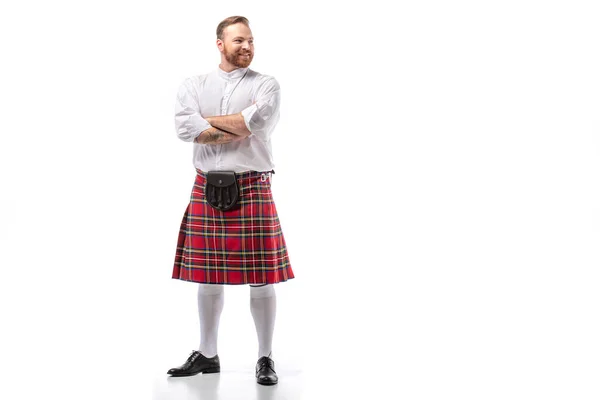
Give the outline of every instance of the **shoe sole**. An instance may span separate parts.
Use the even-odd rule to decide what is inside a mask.
[[[257,383],[262,385],[269,386],[275,385],[279,382],[263,382],[257,381]]]
[[[170,376],[175,377],[179,377],[194,376],[200,373],[207,374],[216,373],[220,373],[220,368],[211,368],[209,369],[208,369],[191,374],[169,374]]]

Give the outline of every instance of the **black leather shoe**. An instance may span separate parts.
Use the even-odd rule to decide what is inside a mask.
[[[179,367],[171,368],[167,373],[174,377],[192,376],[201,372],[204,373],[220,373],[220,362],[218,354],[211,358],[207,358],[198,351],[193,351],[184,364]]]
[[[262,356],[258,361],[256,367],[256,375],[257,383],[264,385],[273,385],[278,383],[278,377],[274,369],[274,361],[270,358],[266,356]]]

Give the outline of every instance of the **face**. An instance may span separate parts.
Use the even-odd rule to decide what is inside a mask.
[[[223,32],[223,41],[219,40],[217,41],[219,49],[228,63],[239,68],[245,68],[249,66],[253,58],[254,52],[254,47],[252,33],[250,29],[246,25],[239,23],[226,27]]]

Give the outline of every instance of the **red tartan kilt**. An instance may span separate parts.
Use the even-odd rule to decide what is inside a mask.
[[[270,177],[263,181],[260,172],[249,171],[237,174],[240,193],[239,208],[223,212],[215,209],[206,202],[204,194],[205,174],[198,169],[189,204],[185,211],[179,233],[172,278],[201,283],[218,284],[270,284],[282,282],[294,278],[288,255],[287,248],[272,195]]]

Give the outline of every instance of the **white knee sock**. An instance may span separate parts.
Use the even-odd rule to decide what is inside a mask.
[[[250,286],[250,306],[252,315],[256,328],[259,346],[258,357],[271,356],[272,346],[272,341],[275,322],[276,310],[276,298],[273,284],[256,287]]]
[[[217,348],[218,330],[220,318],[224,303],[224,289],[223,285],[207,284],[199,284],[198,295],[198,308],[200,320],[200,326],[201,338],[199,351],[206,357],[210,358],[217,355]]]

